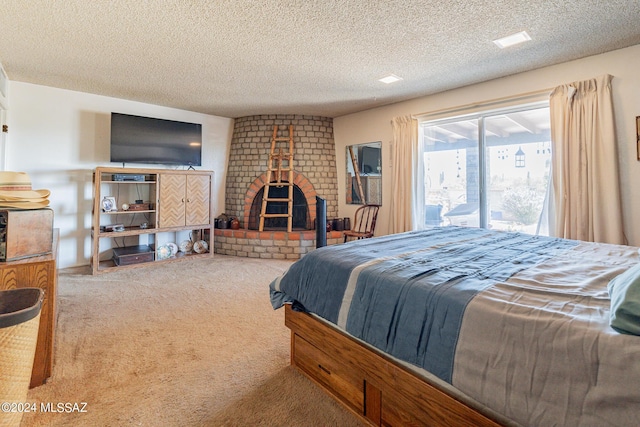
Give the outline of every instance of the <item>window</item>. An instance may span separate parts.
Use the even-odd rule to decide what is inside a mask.
[[[425,225],[454,225],[545,234],[538,228],[548,184],[551,164],[550,123],[548,102],[511,108],[421,123],[424,146]]]

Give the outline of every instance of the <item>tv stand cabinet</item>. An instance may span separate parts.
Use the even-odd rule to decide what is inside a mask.
[[[92,273],[96,274],[126,268],[137,268],[151,263],[179,261],[188,257],[213,257],[213,171],[158,169],[97,167],[94,172],[92,228]],[[118,265],[113,260],[113,248],[135,247],[148,244],[153,250],[153,254]],[[182,251],[168,257],[166,251],[167,242],[179,245],[185,241],[193,242],[204,239],[209,250],[202,251],[202,245],[197,246],[200,252]]]

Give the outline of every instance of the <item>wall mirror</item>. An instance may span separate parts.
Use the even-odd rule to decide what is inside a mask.
[[[380,141],[367,143],[351,145],[346,147],[346,204],[382,204],[382,161],[381,157],[382,145]]]

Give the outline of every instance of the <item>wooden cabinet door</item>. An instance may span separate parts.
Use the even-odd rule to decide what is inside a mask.
[[[209,175],[186,175],[186,225],[205,225],[210,223],[210,192],[211,184]]]
[[[158,227],[176,227],[185,225],[186,187],[186,176],[174,174],[159,174],[159,186]]]

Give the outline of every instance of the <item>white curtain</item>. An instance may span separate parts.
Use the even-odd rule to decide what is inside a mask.
[[[549,233],[558,237],[588,241],[622,244],[626,243],[623,230],[617,154],[611,88],[611,76],[607,75],[592,79],[563,85],[554,89],[550,96],[551,134],[553,152],[549,217]]]
[[[420,141],[418,127],[418,120],[410,116],[395,117],[391,122],[393,130],[392,157],[392,190],[389,229],[391,233],[399,233],[419,228],[425,222],[419,218],[424,219],[424,196],[421,190],[422,186],[418,183],[423,175],[420,171],[422,167],[422,153],[420,149]]]

